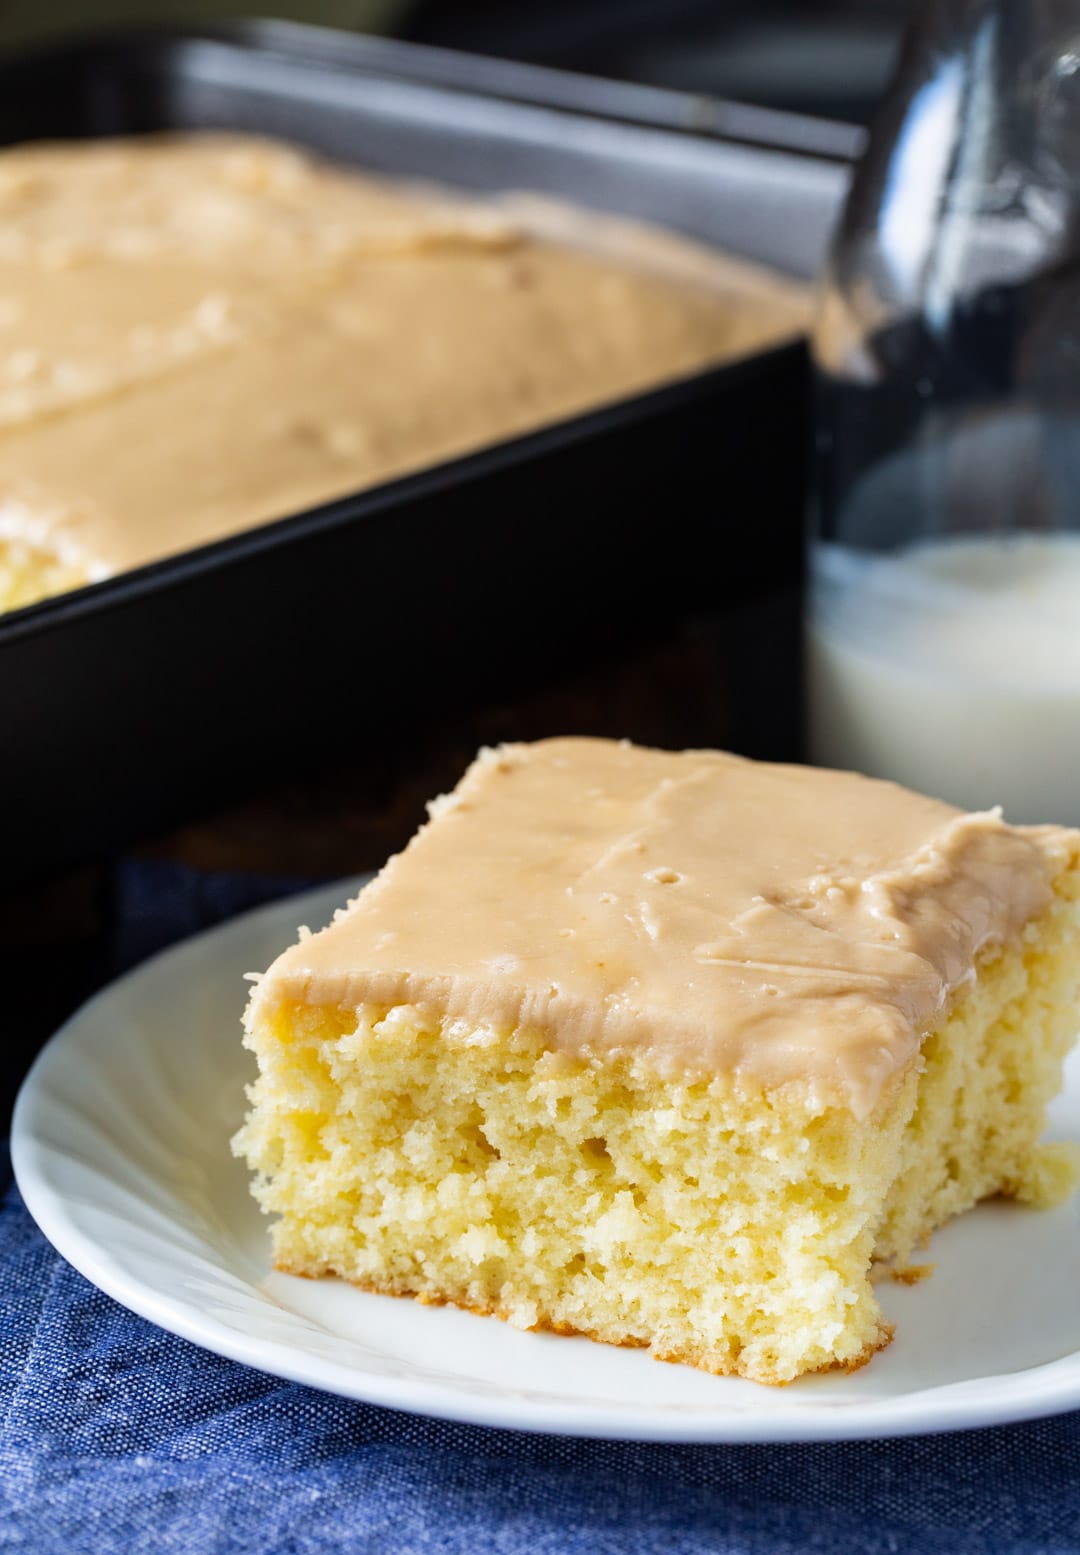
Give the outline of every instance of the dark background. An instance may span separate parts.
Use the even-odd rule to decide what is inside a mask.
[[[531,0],[306,0],[231,0],[114,0],[111,5],[89,0],[11,0],[0,4],[0,40],[9,43],[112,22],[151,21],[203,22],[245,15],[265,15],[373,32],[641,82],[865,122],[890,71],[900,27],[913,7],[913,0]]]

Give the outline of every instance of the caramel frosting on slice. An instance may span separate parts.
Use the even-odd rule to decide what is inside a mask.
[[[670,753],[605,740],[564,738],[482,752],[452,795],[433,802],[430,821],[326,930],[303,939],[280,956],[256,987],[249,1018],[266,1017],[285,1001],[337,1006],[412,1004],[472,1025],[538,1028],[553,1048],[590,1058],[631,1050],[665,1075],[733,1073],[739,1082],[769,1089],[795,1080],[864,1117],[917,1058],[922,1038],[940,1021],[954,993],[973,978],[979,952],[1017,934],[1052,901],[1052,880],[1080,848],[1080,834],[1055,828],[1012,828],[995,812],[968,815],[893,785],[845,773],[760,763],[713,751]]]

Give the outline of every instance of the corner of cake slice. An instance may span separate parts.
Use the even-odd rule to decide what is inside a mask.
[[[1017,828],[851,774],[761,764],[715,752],[666,753],[597,739],[559,739],[484,751],[403,852],[327,928],[286,950],[257,984],[246,1017],[246,1042],[259,1058],[249,1117],[233,1145],[254,1170],[256,1198],[272,1216],[276,1266],[301,1275],[335,1274],[366,1289],[493,1313],[515,1324],[648,1348],[658,1357],[777,1384],[821,1368],[856,1368],[890,1339],[869,1277],[875,1259],[902,1265],[935,1227],[992,1193],[1044,1203],[1069,1191],[1075,1163],[1065,1147],[1038,1143],[1075,1029],[1080,960],[1080,834],[1055,828]]]

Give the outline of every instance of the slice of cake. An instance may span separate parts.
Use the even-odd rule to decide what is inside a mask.
[[[993,1193],[1044,1203],[1068,1191],[1074,1163],[1065,1147],[1037,1143],[1077,1025],[1080,937],[1080,832],[1014,827],[851,774],[760,764],[714,752],[665,753],[602,740],[559,739],[484,752],[409,845],[323,933],[302,936],[256,984],[245,1024],[260,1069],[247,1122],[233,1146],[253,1167],[257,1200],[272,1215],[276,1266],[299,1275],[336,1274],[369,1290],[455,1303],[514,1323],[651,1349],[657,1357],[776,1383],[819,1368],[859,1366],[890,1338],[869,1278],[875,1258],[900,1266],[936,1225]]]

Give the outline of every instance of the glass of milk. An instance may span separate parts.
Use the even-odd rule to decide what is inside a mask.
[[[916,26],[854,182],[828,267],[813,344],[816,408],[806,644],[809,748],[812,760],[891,778],[973,810],[1001,804],[1010,820],[1080,822],[1080,0],[937,0]]]

